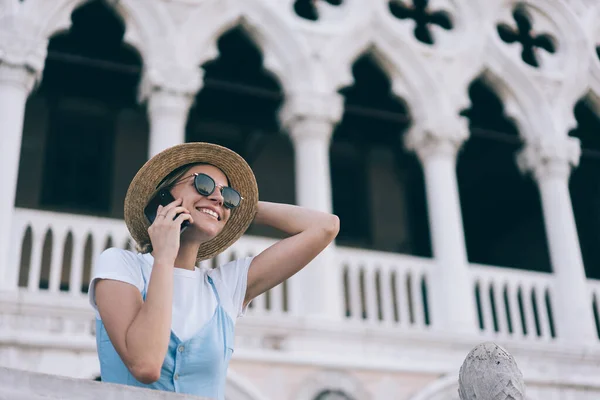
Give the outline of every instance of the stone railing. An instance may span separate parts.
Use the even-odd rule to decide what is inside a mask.
[[[103,250],[113,246],[131,250],[134,245],[122,220],[111,219],[26,209],[16,209],[13,221],[13,232],[9,262],[11,266],[10,275],[0,282],[0,289],[11,290],[19,288],[28,292],[66,293],[81,297],[87,292],[94,261]],[[286,282],[256,298],[251,305],[249,314],[282,314],[287,312],[287,283]],[[236,258],[257,254],[271,244],[274,240],[264,238],[245,236],[233,246],[214,259],[205,261],[206,265],[212,263],[218,265]]]
[[[342,269],[346,311],[346,317],[351,320],[386,326],[396,326],[408,329],[426,329],[429,324],[428,291],[433,270],[433,260],[389,253],[337,247],[336,251],[337,255],[337,263]]]
[[[0,400],[78,400],[82,399],[93,400],[119,400],[123,399],[134,400],[202,400],[202,398],[196,396],[184,395],[120,385],[97,382],[90,380],[68,378],[0,367]]]
[[[0,400],[74,400],[84,399],[111,400],[122,399],[167,400],[202,399],[198,397],[99,382],[86,379],[76,379],[56,376],[0,367]],[[475,347],[467,356],[460,370],[458,378],[458,391],[461,400],[525,400],[525,387],[523,376],[514,359],[506,350],[493,343],[486,342]]]
[[[544,273],[517,270],[500,267],[492,267],[480,265],[471,265],[471,272],[478,311],[480,327],[483,334],[490,337],[511,338],[541,341],[548,341],[555,338],[552,306],[553,290],[553,275]]]
[[[43,304],[48,296],[63,299],[65,304],[78,298],[83,303],[92,271],[94,259],[107,247],[114,246],[132,249],[132,243],[123,221],[119,220],[19,208],[15,210],[8,275],[0,278],[0,290],[7,294],[19,292]],[[337,247],[335,263],[343,283],[346,321],[405,330],[426,331],[431,326],[429,292],[436,266],[434,260],[397,254]],[[552,341],[555,336],[553,312],[553,275],[490,266],[470,265],[472,284],[482,335],[490,338],[513,339],[531,341]],[[288,282],[284,283],[255,299],[251,304],[247,315],[290,316],[288,293]],[[249,236],[244,236],[230,248],[214,259],[203,263],[218,265],[238,257],[256,254],[273,243],[273,239]],[[600,314],[600,281],[589,280],[590,307],[595,307],[596,315]],[[1,300],[11,302],[5,295]]]

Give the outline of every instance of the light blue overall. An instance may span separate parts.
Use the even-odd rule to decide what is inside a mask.
[[[171,331],[169,344],[165,359],[162,366],[159,380],[149,385],[137,381],[129,371],[114,348],[100,319],[96,319],[96,339],[101,371],[101,378],[103,382],[122,384],[165,391],[189,394],[206,397],[217,400],[224,400],[226,376],[229,362],[233,351],[234,327],[233,322],[223,307],[212,277],[206,276],[212,288],[218,304],[212,317],[195,335],[186,341],[182,341]],[[148,280],[142,268],[144,283],[144,289],[142,295],[145,302]]]

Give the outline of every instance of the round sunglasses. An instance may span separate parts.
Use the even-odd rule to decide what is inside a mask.
[[[228,209],[232,209],[239,206],[243,197],[234,189],[230,187],[216,184],[213,178],[208,175],[201,173],[196,173],[180,179],[176,184],[180,183],[185,180],[193,176],[194,177],[193,184],[198,193],[204,196],[210,196],[217,187],[220,189],[223,199],[223,206]]]

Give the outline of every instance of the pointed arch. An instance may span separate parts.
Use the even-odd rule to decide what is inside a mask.
[[[433,110],[440,114],[446,114],[452,109],[448,101],[450,96],[440,96],[441,91],[437,86],[437,82],[427,63],[423,61],[411,47],[407,45],[401,46],[391,43],[372,29],[367,26],[362,29],[353,32],[351,36],[342,35],[332,42],[326,50],[322,52],[324,58],[322,62],[323,68],[327,70],[328,79],[326,91],[335,91],[353,84],[354,80],[352,72],[352,67],[355,61],[363,54],[370,53],[389,78],[392,84],[392,92],[408,104],[414,124],[427,120]]]
[[[323,80],[310,56],[310,48],[306,42],[302,41],[302,36],[294,32],[290,27],[289,21],[275,9],[269,9],[265,2],[253,0],[237,1],[223,0],[218,2],[210,2],[195,9],[181,29],[181,34],[184,39],[185,48],[181,48],[182,57],[189,57],[188,61],[196,65],[201,65],[208,61],[218,57],[217,43],[219,38],[223,33],[236,26],[241,26],[263,54],[263,62],[265,69],[271,72],[278,80],[284,92],[291,93],[299,90],[308,91],[317,86],[319,81]]]
[[[587,34],[580,21],[569,6],[563,2],[546,2],[542,0],[526,0],[521,3],[526,7],[536,12],[532,20],[540,19],[537,23],[541,29],[549,31],[555,40],[557,53],[543,57],[548,61],[548,68],[534,69],[522,63],[516,47],[507,46],[495,31],[495,25],[490,27],[490,40],[485,49],[486,59],[483,69],[490,69],[495,76],[505,83],[504,88],[510,88],[513,93],[513,99],[506,95],[499,86],[495,88],[501,96],[510,115],[518,112],[513,106],[517,103],[521,109],[522,118],[518,119],[523,137],[535,137],[543,135],[554,135],[564,137],[576,124],[572,109],[576,102],[588,89],[590,59],[586,56],[589,52]],[[514,7],[511,2],[501,5],[502,9],[495,10],[496,14],[509,15],[506,9]],[[532,79],[538,76],[548,77],[553,83]],[[527,125],[522,119],[529,120]]]
[[[172,36],[173,28],[167,23],[170,19],[164,18],[165,12],[161,2],[152,2],[144,3],[128,0],[123,0],[116,3],[113,7],[116,13],[122,20],[125,27],[124,42],[133,47],[140,53],[142,59],[146,60],[165,47],[160,45],[160,41],[164,41],[164,38]],[[24,2],[25,13],[34,21],[38,34],[48,38],[71,28],[71,15],[78,8],[91,1],[89,0],[57,0],[50,2]]]
[[[549,103],[532,81],[521,69],[511,62],[506,60],[497,50],[491,50],[488,59],[472,79],[475,80],[479,75],[491,87],[501,100],[504,106],[505,114],[514,121],[523,140],[532,139],[543,134],[552,135],[557,133],[553,120],[553,115]],[[468,85],[463,89],[468,92]],[[490,46],[491,49],[497,46]]]

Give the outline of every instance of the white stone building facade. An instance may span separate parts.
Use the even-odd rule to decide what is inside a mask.
[[[49,62],[66,54],[56,51],[60,35],[75,34],[75,12],[90,5],[82,0],[0,0],[0,170],[3,174],[4,195],[0,197],[0,366],[93,380],[98,374],[92,315],[84,290],[94,259],[107,245],[132,246],[117,208],[138,160],[212,129],[214,136],[237,129],[200,118],[192,128],[196,110],[212,101],[202,98],[225,45],[219,40],[234,28],[242,31],[262,55],[262,67],[279,87],[281,96],[275,121],[282,134],[276,138],[255,135],[267,150],[258,152],[254,164],[261,193],[280,198],[278,192],[293,193],[290,201],[310,208],[336,212],[346,201],[371,232],[368,241],[378,245],[350,245],[360,241],[360,224],[294,278],[255,300],[249,316],[238,322],[236,350],[228,379],[228,399],[330,399],[456,400],[458,369],[469,350],[480,341],[494,340],[513,353],[526,378],[529,399],[595,399],[600,396],[599,281],[595,279],[592,238],[583,245],[578,209],[572,198],[596,198],[589,179],[576,188],[569,178],[583,164],[583,155],[593,154],[573,132],[583,123],[573,111],[582,100],[592,114],[600,115],[600,5],[595,0],[108,0],[98,5],[112,11],[124,26],[123,41],[141,60],[134,84],[142,117],[120,105],[115,139],[110,144],[111,194],[106,198],[107,213],[49,206],[45,198],[58,199],[51,187],[63,184],[52,180],[47,149],[60,141],[49,131],[57,114],[37,93],[55,95],[77,80],[76,74],[57,77],[57,65]],[[535,190],[550,271],[533,272],[537,268],[484,265],[473,257],[475,216],[467,216],[460,160],[473,136],[472,116],[465,116],[464,110],[474,110],[471,84],[478,78],[490,87],[503,105],[505,117],[515,125],[519,150],[509,155],[514,166]],[[392,96],[410,111],[406,129],[384,140],[382,145],[360,155],[372,158],[366,171],[370,187],[342,193],[338,170],[345,169],[332,159],[345,151],[344,144],[336,140],[350,109],[346,90],[359,85],[355,62],[367,55],[388,79]],[[411,208],[395,205],[409,201],[403,197],[411,184],[388,185],[390,165],[386,160],[386,140],[413,155],[422,172],[423,206],[431,257],[392,249],[407,234],[398,222],[411,220]],[[253,254],[274,240],[251,231],[214,263],[242,254]],[[73,94],[64,115],[91,115],[99,109]],[[538,244],[518,233],[508,235],[515,249],[531,249]],[[368,191],[370,212],[364,215],[352,196]],[[91,158],[105,148],[71,148]],[[475,163],[464,168],[470,180],[478,169]],[[374,132],[364,132],[366,143],[378,135]],[[96,126],[92,119],[83,119],[83,126]],[[493,187],[495,176],[484,179]],[[57,153],[64,158],[68,145]],[[531,32],[522,32],[526,20]]]

